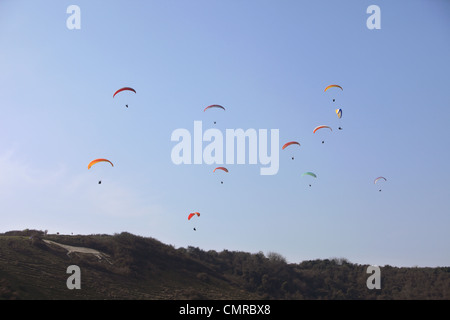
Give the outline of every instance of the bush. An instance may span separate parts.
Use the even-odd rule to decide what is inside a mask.
[[[280,254],[275,252],[269,252],[267,255],[268,259],[273,262],[277,262],[281,263],[286,264],[287,262],[286,258]]]

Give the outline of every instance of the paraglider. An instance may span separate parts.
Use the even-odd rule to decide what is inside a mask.
[[[199,212],[192,212],[194,213],[190,213],[188,216],[188,220],[189,220],[196,215],[197,215],[199,218],[200,214]],[[194,226],[193,230],[196,231],[196,229]]]
[[[292,141],[285,143],[282,148],[283,151],[286,147],[287,147],[291,145],[295,144],[299,146],[300,146],[300,143],[296,141]],[[292,155],[292,160],[294,160],[294,158]]]
[[[214,108],[219,108],[224,110],[226,109],[222,106],[217,104],[215,104],[207,106],[204,110],[204,112],[209,109]],[[214,124],[216,124],[216,121],[214,121]]]
[[[100,162],[107,162],[111,164],[111,167],[112,165],[114,167],[113,163],[110,161],[106,159],[100,158],[98,159],[92,160],[88,165],[88,169],[91,169],[92,166]],[[103,181],[99,180],[98,184],[101,184],[102,182]]]
[[[339,119],[343,118],[342,117],[342,109],[338,108],[340,109],[336,109],[335,111]],[[342,127],[338,127],[339,130],[342,130]]]
[[[302,175],[302,177],[308,175],[306,176],[311,176],[315,178],[317,178],[317,175],[312,172],[304,172]],[[311,184],[308,185],[311,187]]]
[[[223,167],[218,167],[214,169],[213,172],[215,172],[217,170],[221,170],[227,173],[229,172],[227,168]],[[223,181],[221,181],[221,184],[223,184]]]
[[[124,87],[120,89],[118,89],[113,95],[113,99],[119,92],[126,91],[131,91],[135,93],[136,93],[135,89],[134,89],[130,87]],[[128,108],[128,104],[127,103],[126,108]]]
[[[335,88],[333,87],[339,88],[343,91],[342,87],[338,85],[334,84],[330,85],[329,85],[324,89],[324,93],[325,92],[331,88]],[[335,102],[335,99],[333,99],[333,102]]]
[[[332,128],[326,125],[319,125],[321,126],[316,126],[318,127],[314,128],[313,133],[317,133],[315,132],[318,131],[320,129],[326,128],[330,129],[331,132],[332,130]],[[324,140],[322,140],[322,145],[324,142]]]
[[[384,179],[382,180],[386,181],[388,180],[384,177],[380,176],[381,177],[377,177],[374,181],[374,184],[377,184],[378,181]],[[381,192],[381,189],[379,189],[379,192]]]

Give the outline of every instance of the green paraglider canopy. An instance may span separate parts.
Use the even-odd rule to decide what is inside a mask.
[[[315,178],[317,178],[316,174],[315,174],[311,172],[306,172],[302,174],[302,176],[309,175]]]

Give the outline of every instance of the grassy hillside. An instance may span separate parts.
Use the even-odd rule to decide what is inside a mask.
[[[223,251],[206,251],[192,247],[175,249],[154,239],[137,236],[125,232],[113,235],[90,235],[82,236],[48,235],[36,230],[9,231],[0,235],[0,299],[150,299],[154,300],[205,299],[219,300],[224,299],[240,299],[244,300],[265,299],[450,299],[450,268],[401,268],[386,266],[381,268],[381,289],[368,290],[366,283],[369,276],[366,272],[368,266],[351,263],[343,259],[305,261],[299,264],[288,264],[283,257],[275,253],[270,254]],[[95,249],[108,255],[110,263],[91,254],[75,253],[67,254],[67,249],[45,243],[43,239],[67,245]],[[70,275],[66,272],[69,265],[78,265],[81,271],[81,290],[68,290],[66,283]]]

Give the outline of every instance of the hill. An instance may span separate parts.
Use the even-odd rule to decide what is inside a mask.
[[[345,259],[332,259],[305,261],[298,264],[287,263],[283,257],[276,253],[263,254],[224,250],[220,252],[202,250],[196,247],[178,248],[164,244],[153,238],[137,236],[126,232],[112,235],[50,235],[38,230],[25,230],[0,233],[0,299],[24,299],[28,300],[75,299],[99,299],[198,300],[202,299],[217,300],[305,299],[312,300],[321,299],[362,300],[421,299],[450,300],[450,267],[434,268],[403,268],[388,266],[381,267],[381,289],[368,289],[366,282],[370,275],[366,272],[368,266],[351,263]],[[70,265],[80,266],[81,290],[68,290],[67,281],[71,274],[66,271]]]

